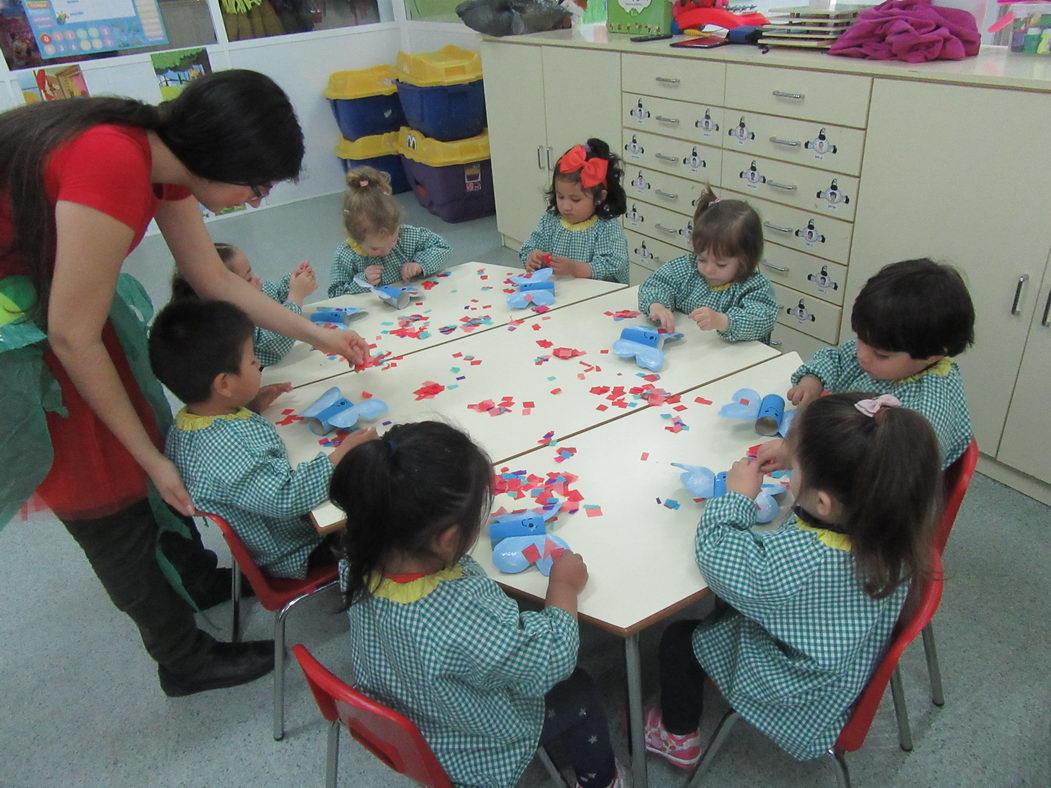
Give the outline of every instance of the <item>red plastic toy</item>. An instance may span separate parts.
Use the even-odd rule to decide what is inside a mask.
[[[709,24],[729,29],[741,26],[759,26],[768,24],[768,19],[759,13],[736,14],[726,9],[730,0],[676,0],[673,7],[673,17],[680,31],[693,28],[700,29]]]

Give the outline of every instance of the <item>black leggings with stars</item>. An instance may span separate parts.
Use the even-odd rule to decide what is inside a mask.
[[[616,773],[616,767],[610,742],[608,722],[599,693],[591,677],[578,667],[569,678],[553,687],[545,697],[545,719],[540,738],[540,745],[546,745],[556,738],[561,738],[567,750],[576,775],[578,785],[584,788],[604,788],[612,783]]]

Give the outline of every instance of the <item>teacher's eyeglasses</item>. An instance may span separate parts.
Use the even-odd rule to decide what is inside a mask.
[[[273,184],[269,184],[264,186],[249,186],[254,199],[260,201],[269,195],[270,192],[273,187]]]

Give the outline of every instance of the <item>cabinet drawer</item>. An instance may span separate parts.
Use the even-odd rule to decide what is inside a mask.
[[[865,132],[855,129],[752,113],[725,110],[726,132],[721,138],[724,148],[852,175],[860,174]]]
[[[625,167],[624,186],[629,199],[643,200],[692,217],[695,211],[697,199],[704,190],[704,185],[700,182],[669,175],[661,172],[634,167]]]
[[[742,199],[746,199],[759,213],[763,227],[764,237],[767,241],[786,246],[844,264],[848,263],[852,228],[852,224],[813,212],[808,212],[760,199],[749,193],[740,195]],[[725,192],[721,196],[735,196]]]
[[[720,134],[723,127],[723,108],[647,96],[635,93],[623,93],[622,98],[623,112],[622,121],[625,128],[659,133],[715,146],[722,144]]]
[[[634,231],[626,229],[625,233],[628,250],[629,262],[652,272],[664,264],[684,254],[685,250],[662,241],[651,238]]]
[[[685,252],[692,251],[691,235],[692,231],[692,218],[642,202],[628,200],[628,209],[623,218],[623,224],[626,230],[633,230],[681,249]]]
[[[765,67],[729,64],[726,75],[726,105],[741,109],[769,114],[822,121],[860,128],[866,126],[872,79],[868,77]]]
[[[842,308],[779,284],[774,284],[773,288],[779,307],[777,322],[831,344],[836,344]]]
[[[765,243],[760,268],[771,282],[787,286],[799,291],[805,295],[814,296],[838,305],[842,305],[848,267],[831,262],[774,243]]]
[[[626,165],[644,167],[705,182],[716,183],[720,177],[722,151],[716,148],[675,139],[624,129],[623,134],[622,156]]]
[[[773,347],[783,353],[796,352],[805,361],[812,357],[817,350],[827,347],[831,343],[827,343],[782,324],[778,323],[774,328],[769,343]],[[790,381],[785,381],[785,393],[791,385]]]
[[[698,103],[709,103],[715,105],[723,105],[726,65],[716,62],[644,55],[624,54],[621,59],[622,78],[621,83],[624,91],[668,98],[675,98]]]
[[[727,186],[734,184],[732,188],[747,190],[771,200],[783,203],[808,211],[814,211],[846,220],[853,220],[856,205],[858,180],[846,175],[833,175],[805,167],[762,158],[754,158],[738,152],[724,151],[721,183]]]

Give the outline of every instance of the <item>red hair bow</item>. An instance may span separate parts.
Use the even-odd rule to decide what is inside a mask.
[[[587,152],[583,145],[576,145],[560,158],[558,165],[559,171],[563,173],[581,172],[580,181],[584,187],[589,188],[606,184],[609,161],[601,158],[587,159]]]

